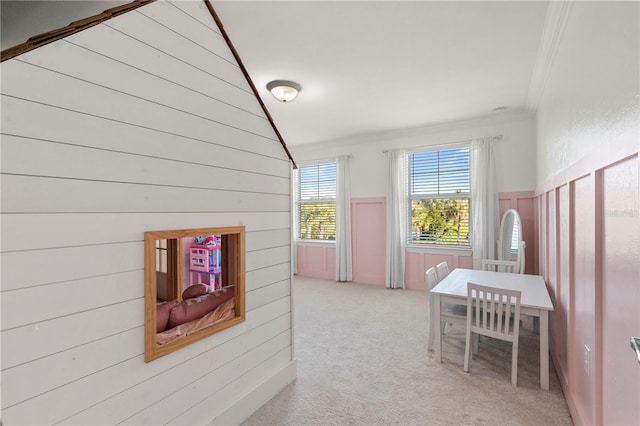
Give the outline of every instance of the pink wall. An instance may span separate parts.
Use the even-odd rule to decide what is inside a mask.
[[[377,197],[375,198],[355,198],[351,200],[352,235],[353,281],[367,284],[384,285],[385,281],[386,259],[386,197]]]
[[[336,275],[335,268],[335,246],[330,247],[318,245],[307,245],[299,244],[296,246],[297,266],[297,275],[302,276],[331,280],[335,280]]]
[[[355,198],[351,199],[353,277],[353,281],[363,283],[383,286],[385,281],[386,260],[386,197],[373,197],[371,198]],[[447,262],[450,269],[461,268],[472,268],[472,253],[436,254],[407,251],[405,259],[405,284],[407,289],[427,291],[425,272],[430,266],[434,266],[443,261]],[[499,194],[501,214],[508,208],[515,208],[520,214],[523,224],[523,237],[527,243],[526,272],[537,270],[537,242],[535,238],[535,192],[507,192]],[[297,245],[297,275],[331,280],[335,280],[335,248],[331,245],[306,244],[302,243]]]
[[[596,336],[602,348],[600,369],[602,374],[602,424],[623,424],[640,423],[640,366],[630,355],[628,344],[630,336],[640,336],[640,254],[638,249],[640,232],[639,205],[640,193],[638,185],[639,177],[639,162],[637,155],[628,159],[605,168],[599,177],[598,184],[602,186],[603,209],[602,216],[602,237],[599,242],[602,254],[597,263],[601,265],[601,280],[598,294],[601,304],[598,310],[599,318],[602,318],[601,327],[596,328]]]
[[[386,197],[376,197],[374,198],[353,198],[351,201],[353,282],[378,285],[384,285],[385,280],[386,232]],[[331,245],[307,245],[300,243],[297,247],[297,275],[331,280],[335,280],[335,247]]]
[[[446,254],[434,254],[411,252],[407,252],[405,256],[405,288],[413,290],[420,290],[427,291],[428,287],[426,282],[425,271],[430,267],[434,267],[441,262],[446,261],[450,270],[457,268],[473,268],[472,256],[468,255]]]
[[[538,269],[547,282],[555,309],[550,318],[551,354],[575,424],[605,424],[618,425],[637,424],[640,417],[640,368],[629,347],[629,338],[640,334],[640,234],[638,158],[637,147],[619,146],[618,152],[596,152],[557,176],[539,191],[535,205],[536,228],[539,232]]]
[[[571,357],[568,361],[570,368],[584,371],[587,375],[577,371],[570,373],[570,377],[575,377],[575,381],[571,383],[572,392],[580,392],[583,405],[583,410],[588,411],[588,418],[595,418],[595,380],[590,380],[595,374],[595,369],[591,361],[587,367],[584,362],[584,355],[587,347],[591,350],[596,347],[595,336],[595,261],[595,222],[594,183],[593,174],[575,180],[572,185],[572,199],[573,204],[570,208],[570,233],[572,237],[568,267],[573,262],[573,277],[569,274],[568,279],[574,283],[573,288],[574,295],[569,309],[570,317],[569,343],[567,349]],[[590,350],[588,356],[592,356]]]
[[[636,424],[640,414],[640,369],[629,347],[629,337],[640,335],[640,233],[638,157],[638,143],[621,141],[613,151],[607,145],[556,176],[534,193],[500,193],[500,212],[512,207],[517,209],[523,219],[523,235],[527,243],[527,273],[538,273],[545,278],[555,309],[549,320],[551,355],[575,424]],[[384,238],[385,200],[381,198],[352,199],[352,223],[354,259],[354,280],[383,286],[385,266]],[[427,291],[424,270],[446,260],[452,270],[457,267],[471,267],[471,257],[453,254],[443,255],[407,252],[405,280],[408,289]],[[298,247],[298,272],[333,280],[335,275],[335,252],[332,248]]]
[[[569,269],[570,265],[569,240],[571,236],[569,233],[569,211],[570,207],[569,202],[569,190],[568,185],[563,185],[557,188],[556,194],[556,208],[555,213],[557,221],[557,236],[556,240],[557,246],[557,271],[558,275],[557,280],[558,289],[557,298],[558,303],[556,312],[558,321],[557,323],[559,336],[558,343],[559,355],[559,359],[563,368],[562,371],[568,373],[567,352],[568,341],[570,337],[568,333],[571,296],[571,290],[569,286]],[[565,380],[569,377],[565,374]]]

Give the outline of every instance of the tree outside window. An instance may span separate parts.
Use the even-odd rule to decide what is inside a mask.
[[[408,243],[464,247],[470,247],[470,157],[468,148],[451,149],[413,153],[409,155],[409,193],[410,213]]]
[[[336,232],[336,163],[328,163],[300,167],[298,173],[296,199],[297,203],[297,235],[298,239],[317,240],[335,240]]]

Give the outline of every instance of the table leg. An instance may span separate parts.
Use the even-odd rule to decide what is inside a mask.
[[[430,295],[429,296],[429,328],[428,341],[427,350],[429,351],[433,351],[434,334],[433,326],[434,320],[434,305],[433,301],[434,297]]]
[[[435,357],[437,362],[441,362],[442,346],[442,339],[440,322],[441,320],[441,300],[440,295],[436,295],[432,294],[433,306],[432,320],[430,327],[433,334],[435,338],[434,345]]]
[[[540,336],[540,385],[543,390],[549,390],[549,340],[548,311],[544,310],[540,310],[540,322],[539,326],[540,330],[539,334]]]

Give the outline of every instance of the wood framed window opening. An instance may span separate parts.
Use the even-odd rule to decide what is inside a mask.
[[[174,230],[148,231],[144,233],[145,270],[145,362],[149,362],[244,321],[245,317],[245,227],[220,227],[218,228],[201,228]],[[184,286],[183,278],[189,266],[185,260],[184,246],[189,244],[196,236],[213,235],[220,236],[221,250],[222,282],[228,290],[232,288],[234,301],[233,317],[181,337],[169,343],[159,345],[157,341],[157,328],[158,278],[160,270],[166,268],[166,299],[180,301]],[[162,252],[166,246],[166,265],[161,265]]]

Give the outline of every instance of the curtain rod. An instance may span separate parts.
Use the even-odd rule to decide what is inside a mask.
[[[349,158],[353,158],[353,154],[349,153],[349,154],[336,155],[336,156],[329,157],[316,159],[312,159],[299,161],[300,164],[316,164],[324,162],[334,162],[338,157],[345,156]]]
[[[475,140],[481,139],[485,139],[486,137],[484,138],[476,138],[472,139],[453,142],[444,143],[444,144],[433,145],[426,147],[424,147],[408,148],[412,150],[426,148],[442,148],[450,146],[455,145],[472,142]],[[504,135],[500,134],[492,137],[495,140],[502,140]],[[384,154],[388,153],[391,149],[385,149],[381,152]]]

